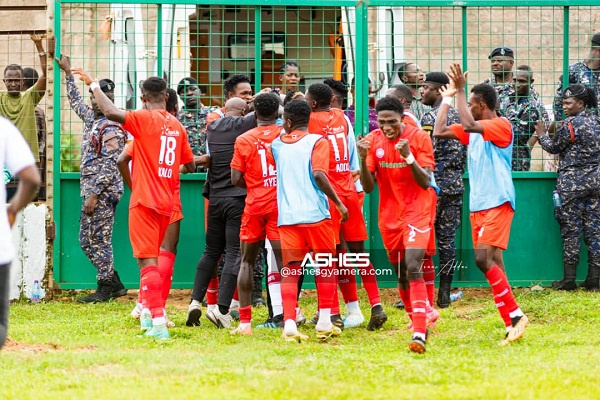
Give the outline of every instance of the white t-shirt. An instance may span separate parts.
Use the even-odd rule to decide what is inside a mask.
[[[0,116],[0,166],[6,167],[10,172],[14,176],[27,167],[35,164],[34,158],[29,146],[17,128],[8,120]],[[11,231],[6,210],[6,191],[4,179],[0,179],[0,265],[7,264],[12,261],[14,254],[14,249],[12,244]]]

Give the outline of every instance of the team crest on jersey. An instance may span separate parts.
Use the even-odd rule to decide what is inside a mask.
[[[383,158],[384,156],[384,149],[382,148],[378,148],[375,153],[378,158]]]

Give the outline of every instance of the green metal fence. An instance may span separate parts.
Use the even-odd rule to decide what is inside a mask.
[[[418,72],[445,71],[451,61],[459,61],[470,71],[469,85],[493,77],[488,55],[494,47],[507,46],[515,51],[514,68],[522,64],[530,65],[535,80],[533,85],[550,119],[557,82],[570,63],[584,59],[589,51],[591,35],[600,27],[600,7],[589,1],[499,1],[369,1],[324,0],[319,2],[238,0],[234,6],[227,1],[204,0],[200,6],[191,1],[82,2],[65,0],[56,2],[55,28],[58,53],[70,55],[73,66],[81,66],[97,78],[109,77],[116,82],[116,103],[125,109],[139,108],[139,82],[152,74],[164,76],[173,89],[184,76],[192,76],[199,81],[203,105],[220,106],[224,103],[223,80],[239,72],[249,76],[255,93],[263,87],[279,87],[284,93],[289,88],[279,70],[284,61],[294,60],[298,65],[302,76],[297,89],[304,90],[312,83],[331,77],[344,81],[352,89],[346,104],[356,106],[356,134],[367,134],[369,129],[368,110],[392,85],[402,82],[412,85]],[[513,176],[517,190],[517,207],[509,250],[505,254],[509,275],[519,284],[556,279],[561,275],[561,247],[557,223],[553,220],[551,198],[555,177],[555,171],[554,158],[545,154],[536,144],[531,155],[531,172],[515,172]],[[54,180],[57,241],[55,248],[54,279],[62,288],[84,288],[94,286],[94,271],[79,248],[77,241],[79,208],[78,159],[82,125],[66,102],[63,78],[55,68],[55,132],[54,155],[56,172]],[[175,272],[174,287],[190,287],[196,265],[204,245],[204,204],[200,193],[205,174],[193,174],[185,177],[182,186],[182,199],[185,216]],[[131,286],[137,285],[138,274],[127,236],[127,201],[125,197],[119,206],[115,229],[115,257],[124,279]],[[458,277],[462,285],[483,284],[472,258],[467,207],[459,230],[461,269]],[[376,224],[377,199],[377,194],[367,196],[365,207],[371,239],[369,245],[378,268],[388,268]],[[418,84],[413,84],[415,97],[419,97]],[[384,284],[393,286],[393,277]]]

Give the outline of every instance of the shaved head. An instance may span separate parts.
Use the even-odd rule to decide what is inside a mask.
[[[246,101],[242,99],[237,97],[233,97],[226,102],[225,105],[226,112],[226,116],[240,116],[244,115],[247,105]]]

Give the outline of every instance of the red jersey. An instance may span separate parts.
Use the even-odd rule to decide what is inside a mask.
[[[388,140],[380,129],[372,131],[366,138],[370,143],[370,148],[366,160],[369,171],[375,173],[379,191],[379,227],[383,230],[396,230],[403,229],[407,223],[419,221],[431,217],[431,196],[429,190],[419,186],[413,176],[409,166],[395,147],[401,138],[408,140],[411,152],[420,166],[424,168],[428,167],[433,170],[434,166],[434,161],[432,141],[426,132],[407,125],[400,136],[394,140]]]
[[[130,203],[130,208],[140,204],[151,209],[160,214],[170,216],[172,212],[174,203],[174,194],[179,183],[179,166],[193,161],[194,157],[187,139],[186,131],[179,121],[165,110],[144,110],[128,111],[123,128],[130,132],[135,138],[134,156],[135,160],[135,167],[132,177],[132,191]]]
[[[132,141],[126,145],[123,152],[128,155],[132,158],[130,170],[132,183],[133,186],[133,180],[136,179],[135,171],[134,167],[135,161],[135,141]],[[174,199],[173,212],[181,212],[182,208],[180,196],[180,186],[181,184],[178,178],[176,185],[176,187],[174,195]]]
[[[356,193],[354,182],[351,172],[350,165],[350,156],[348,142],[349,127],[343,110],[332,108],[329,112],[323,111],[311,113],[308,128],[308,132],[316,134],[320,134],[329,140],[330,152],[328,178],[336,194],[343,196],[351,195]]]
[[[269,165],[267,159],[267,152],[271,145],[272,141],[281,135],[282,127],[277,125],[270,125],[266,126],[259,126],[246,132],[237,138],[235,142],[233,159],[230,164],[231,168],[241,171],[243,173],[247,188],[246,204],[244,213],[255,215],[267,214],[277,208],[277,197],[276,188],[277,184],[276,171],[273,165]]]

